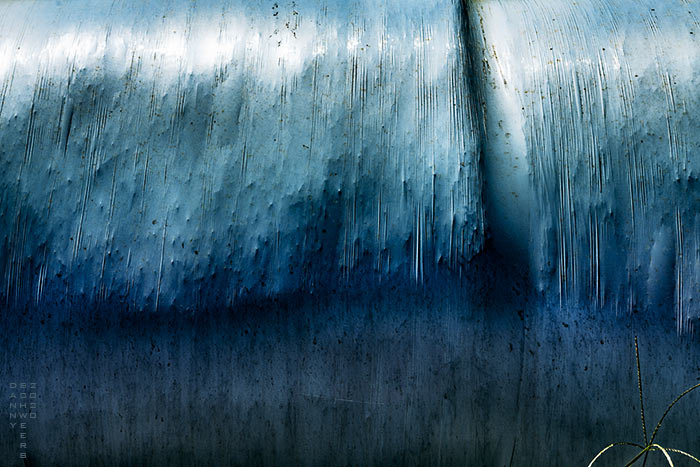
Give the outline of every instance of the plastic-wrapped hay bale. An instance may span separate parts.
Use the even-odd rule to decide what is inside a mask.
[[[229,304],[241,295],[274,293],[346,282],[358,274],[376,281],[389,274],[420,281],[426,270],[440,263],[455,268],[482,247],[481,185],[459,5],[449,1],[311,2],[95,2],[88,8],[77,0],[40,5],[12,2],[0,5],[0,50],[7,59],[0,62],[0,158],[4,169],[0,177],[0,230],[2,297],[6,303],[44,302],[79,296],[81,302],[112,300],[139,308],[176,306],[184,308]]]
[[[574,298],[631,309],[661,303],[670,307],[674,297],[679,327],[686,327],[697,315],[700,233],[700,185],[700,136],[698,126],[700,48],[698,43],[700,6],[678,0],[663,2],[635,0],[538,1],[518,2],[493,0],[472,4],[472,24],[482,49],[488,138],[484,156],[489,204],[500,216],[490,216],[511,232],[502,236],[505,244],[528,255],[534,276],[542,289],[554,289],[563,299]],[[492,180],[514,180],[514,184],[488,183]]]

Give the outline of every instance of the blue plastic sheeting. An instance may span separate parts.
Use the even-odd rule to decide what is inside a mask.
[[[700,287],[699,76],[700,3],[691,0],[315,1],[7,1],[0,1],[0,335],[3,384],[35,382],[40,404],[28,430],[27,464],[20,457],[20,432],[6,423],[0,430],[0,463],[11,465],[376,465],[560,466],[585,465],[611,441],[642,441],[633,338],[639,336],[649,432],[672,399],[696,381],[700,365],[697,326]],[[699,455],[697,390],[676,405],[659,433],[658,443]],[[631,458],[629,446],[609,450],[601,461],[623,464]]]
[[[589,0],[585,1],[488,1],[475,3],[472,25],[483,50],[485,106],[483,112],[490,117],[486,155],[486,178],[503,180],[487,189],[498,226],[494,231],[509,231],[501,240],[527,256],[532,276],[540,289],[555,291],[564,299],[575,298],[594,305],[607,305],[627,311],[660,304],[670,309],[675,302],[678,329],[686,331],[699,316],[700,252],[700,121],[695,110],[700,106],[700,42],[700,5],[692,1]],[[526,220],[517,212],[529,212]]]
[[[137,308],[195,308],[234,304],[236,298],[343,285],[360,270],[363,278],[378,284],[384,276],[398,276],[418,282],[438,264],[456,270],[482,248],[484,226],[478,160],[478,137],[470,91],[460,6],[452,1],[408,2],[189,2],[91,2],[4,2],[0,7],[1,92],[0,173],[0,228],[2,295],[5,303],[93,303],[108,300]]]
[[[239,296],[261,296],[339,285],[358,277],[377,285],[387,276],[420,282],[437,267],[459,272],[483,246],[486,217],[497,248],[529,267],[536,288],[561,297],[629,310],[673,300],[681,331],[698,317],[696,302],[700,275],[697,164],[693,157],[700,142],[696,117],[698,6],[681,2],[591,1],[579,2],[478,2],[464,6],[453,2],[305,3],[189,2],[99,2],[87,9],[72,2],[9,2],[2,5],[2,91],[0,153],[4,169],[1,178],[2,294],[6,303],[117,301],[138,309],[174,306],[183,309],[233,304]]]

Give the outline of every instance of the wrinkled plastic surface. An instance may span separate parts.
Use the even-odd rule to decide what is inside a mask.
[[[375,283],[392,274],[420,282],[426,269],[439,263],[454,269],[481,249],[483,228],[477,137],[473,121],[459,5],[446,1],[371,4],[367,2],[180,2],[96,2],[87,8],[80,2],[6,3],[0,6],[2,26],[0,77],[2,95],[0,145],[2,199],[0,203],[3,297],[12,304],[70,299],[87,304],[108,300],[148,309],[173,306],[183,309],[230,305],[241,295],[258,296],[344,284],[358,268]]]
[[[647,423],[655,422],[672,398],[696,381],[700,358],[697,334],[686,332],[697,317],[697,50],[698,2],[641,0],[416,2],[170,2],[0,1],[0,342],[3,381],[36,381],[40,416],[28,426],[30,463],[69,465],[586,465],[601,448],[617,440],[640,441],[633,339],[640,339]],[[699,454],[697,391],[676,405],[658,436],[663,445]],[[0,463],[19,466],[17,430],[0,426]],[[624,449],[607,451],[607,461],[621,465],[631,457]]]
[[[668,306],[669,296],[675,301],[679,329],[685,329],[697,316],[700,239],[700,192],[697,179],[700,172],[700,123],[695,110],[700,104],[698,90],[700,8],[695,2],[609,1],[506,2],[498,1],[476,2],[473,28],[478,31],[484,54],[485,113],[491,117],[489,146],[485,160],[490,171],[506,178],[503,167],[520,166],[508,179],[525,178],[530,182],[519,187],[520,199],[508,198],[508,187],[495,194],[497,205],[529,206],[529,220],[516,226],[521,251],[526,249],[533,276],[541,289],[555,289],[563,299],[574,297],[595,304],[606,304],[626,310],[662,303]]]

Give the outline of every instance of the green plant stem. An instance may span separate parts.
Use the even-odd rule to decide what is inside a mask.
[[[640,449],[644,449],[644,446],[642,446],[636,443],[626,442],[617,442],[609,445],[600,451],[589,464],[588,467],[591,467],[598,459],[605,452],[613,447],[618,446],[632,446],[636,447]]]
[[[643,399],[643,394],[641,372],[640,357],[639,355],[638,338],[639,337],[635,336],[635,353],[636,359],[638,380],[638,384],[640,403],[640,408],[642,425],[644,440],[645,445],[649,445],[649,442],[646,427],[644,406]],[[644,456],[643,467],[645,467],[647,462],[648,452]]]
[[[685,456],[691,459],[700,464],[700,459],[699,459],[692,455],[688,453],[681,450],[675,449],[667,448],[667,452],[668,451],[680,454]]]
[[[652,448],[652,446],[646,446],[634,457],[627,463],[626,462],[625,467],[629,467],[635,463],[645,454],[649,452]]]
[[[655,447],[659,449],[664,455],[666,457],[667,461],[671,467],[674,467],[674,465],[671,458],[666,449],[659,445],[655,444],[653,444],[652,447]]]
[[[634,443],[626,442],[619,442],[608,445],[595,456],[588,466],[590,467],[607,451],[613,447],[623,445],[633,446],[641,449],[632,459],[625,464],[625,467],[630,467],[644,456],[643,466],[646,466],[649,452],[659,450],[664,456],[669,466],[674,467],[674,465],[669,452],[677,453],[685,456],[700,464],[700,459],[697,458],[681,450],[666,448],[654,443],[656,437],[665,418],[676,403],[690,392],[700,387],[699,383],[687,389],[674,399],[668,406],[656,426],[649,440],[646,427],[643,394],[640,359],[639,352],[638,339],[635,335],[635,350],[637,369],[639,395],[640,399],[640,409],[645,446]]]
[[[645,445],[649,443],[648,439],[645,419],[645,415],[643,399],[642,381],[641,374],[641,369],[639,351],[638,342],[638,338],[639,337],[635,336],[635,350],[637,367],[638,383],[639,392],[640,400],[640,405],[642,426]]]
[[[652,444],[658,432],[663,421],[674,405],[683,397],[692,391],[700,387],[700,382],[688,389],[682,393],[669,405],[661,418],[656,426],[656,427],[648,444]]]

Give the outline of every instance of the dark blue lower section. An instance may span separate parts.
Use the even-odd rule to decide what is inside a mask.
[[[138,313],[118,304],[83,307],[74,304],[64,316],[52,307],[3,313],[3,380],[36,382],[37,418],[28,421],[29,465],[441,465],[504,466],[586,465],[601,448],[616,440],[641,441],[633,337],[639,334],[649,432],[671,399],[698,380],[700,372],[698,337],[676,335],[672,314],[661,309],[631,314],[556,305],[524,293],[529,284],[499,262],[477,258],[473,275],[431,275],[424,285],[389,283],[380,288],[356,287],[242,303],[231,308],[200,310],[196,313]],[[662,445],[697,452],[700,445],[700,394],[690,394],[666,419],[657,439]],[[2,465],[20,465],[19,431],[3,424],[1,440]],[[609,450],[606,465],[617,465],[634,454],[633,449]]]

